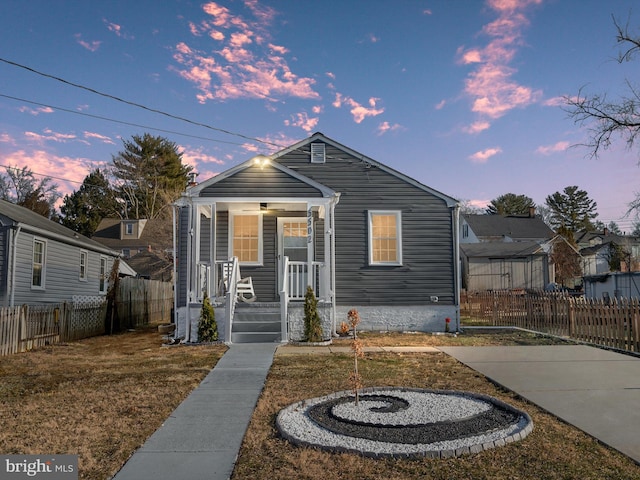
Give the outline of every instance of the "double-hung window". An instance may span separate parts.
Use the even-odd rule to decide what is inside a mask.
[[[46,242],[38,239],[34,239],[33,246],[32,271],[32,279],[31,286],[35,289],[44,289],[45,285],[46,248]]]
[[[262,253],[262,218],[260,214],[233,214],[231,217],[230,240],[229,244],[230,248],[230,255],[237,257],[240,264],[249,265],[262,265],[263,260]]]
[[[100,259],[99,285],[99,294],[106,294],[107,290],[107,278],[108,274],[107,269],[107,259],[105,256],[101,256]]]
[[[369,265],[402,265],[401,211],[368,211],[369,241]]]
[[[80,253],[79,276],[79,280],[82,281],[87,281],[87,276],[88,256],[88,252],[81,249]]]

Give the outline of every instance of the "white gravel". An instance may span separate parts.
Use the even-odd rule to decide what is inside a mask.
[[[385,442],[353,437],[332,432],[316,424],[307,414],[308,409],[317,404],[339,397],[352,395],[352,392],[340,392],[332,395],[301,401],[284,408],[277,417],[277,426],[283,436],[294,443],[337,451],[348,451],[370,456],[456,456],[461,454],[480,451],[524,438],[532,429],[532,422],[526,413],[520,411],[519,422],[502,429],[473,435],[469,437],[425,444],[412,444]],[[408,425],[425,424],[447,420],[462,420],[493,408],[492,402],[503,403],[485,396],[468,396],[474,394],[447,392],[436,393],[426,390],[406,390],[390,388],[367,389],[366,393],[399,397],[409,401],[410,408],[391,413],[372,412],[370,408],[377,408],[385,406],[387,402],[362,400],[357,408],[354,403],[347,403],[335,406],[332,413],[344,419],[376,425]]]

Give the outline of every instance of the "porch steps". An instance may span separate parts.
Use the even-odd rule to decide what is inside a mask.
[[[280,307],[279,303],[238,303],[235,309],[231,337],[232,343],[260,343],[281,342],[281,330]]]

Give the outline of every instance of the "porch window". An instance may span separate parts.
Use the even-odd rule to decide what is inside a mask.
[[[46,248],[46,242],[39,240],[34,240],[33,245],[32,275],[32,288],[39,289],[44,289],[45,270]]]
[[[237,214],[231,216],[231,226],[230,231],[231,235],[230,248],[230,255],[237,257],[240,264],[251,265],[261,265],[263,260],[262,257],[262,228],[261,215],[257,214]]]
[[[369,265],[402,265],[401,219],[401,211],[369,211]]]

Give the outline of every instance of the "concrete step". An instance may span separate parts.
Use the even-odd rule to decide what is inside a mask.
[[[262,311],[257,310],[255,311],[235,311],[234,318],[234,323],[249,322],[280,322],[280,312]]]
[[[281,329],[281,323],[279,319],[275,321],[242,321],[240,322],[234,321],[232,329],[232,332],[259,332],[263,333],[265,332],[280,333]]]
[[[281,336],[280,332],[237,332],[233,331],[231,337],[232,343],[262,343],[281,342]]]

